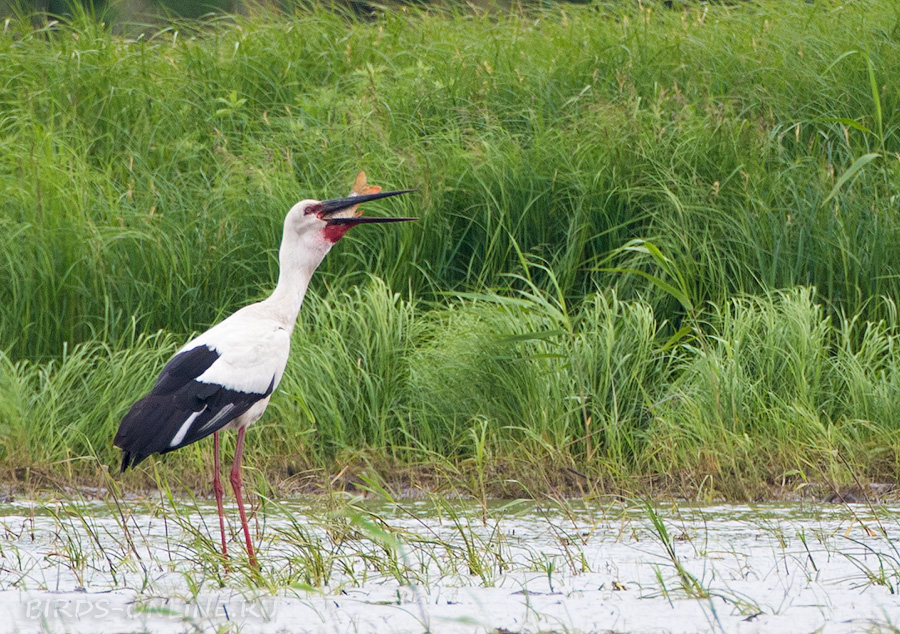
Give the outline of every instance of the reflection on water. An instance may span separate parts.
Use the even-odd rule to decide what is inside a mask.
[[[687,505],[623,506],[613,503],[493,503],[489,507],[434,499],[389,504],[329,498],[306,498],[261,504],[253,521],[263,574],[257,578],[246,565],[239,535],[231,534],[231,571],[226,574],[217,553],[215,507],[205,502],[161,498],[123,502],[59,503],[21,502],[5,506],[0,522],[3,532],[0,596],[18,631],[114,632],[135,629],[134,620],[153,632],[217,631],[224,627],[243,627],[252,631],[323,631],[470,632],[476,627],[483,631],[768,632],[855,632],[900,625],[896,593],[900,579],[900,557],[894,544],[900,533],[896,508],[824,505],[692,506]],[[231,528],[239,526],[233,508],[228,509]]]

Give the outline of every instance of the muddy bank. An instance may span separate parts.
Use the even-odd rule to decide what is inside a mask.
[[[572,467],[518,469],[505,464],[494,465],[480,474],[450,465],[406,466],[369,464],[358,462],[328,469],[305,467],[289,464],[280,470],[255,471],[252,483],[264,496],[287,497],[302,495],[352,494],[365,498],[408,499],[440,498],[486,500],[603,498],[625,502],[642,499],[691,501],[704,503],[817,502],[836,504],[890,504],[900,502],[900,484],[856,481],[850,484],[807,482],[795,478],[774,482],[747,483],[739,489],[716,488],[709,478],[701,479],[687,474],[618,480],[594,478]],[[78,473],[30,467],[0,470],[0,502],[33,497],[42,493],[95,499],[109,496],[112,488],[127,496],[151,495],[163,488],[177,494],[204,497],[212,495],[209,472],[171,474],[162,469],[140,471],[122,476],[104,469]]]

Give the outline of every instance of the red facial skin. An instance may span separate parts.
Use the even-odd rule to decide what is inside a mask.
[[[349,229],[356,225],[354,223],[344,223],[340,224],[334,224],[326,225],[323,230],[323,234],[326,240],[327,240],[333,244],[340,240]]]

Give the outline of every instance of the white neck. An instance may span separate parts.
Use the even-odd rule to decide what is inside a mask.
[[[324,240],[304,239],[293,231],[286,228],[279,252],[279,278],[273,293],[265,300],[261,302],[288,331],[292,332],[311,278],[315,271],[326,255],[331,245]]]

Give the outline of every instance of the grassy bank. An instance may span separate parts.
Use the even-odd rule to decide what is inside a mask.
[[[662,326],[646,301],[622,301],[612,292],[592,294],[574,308],[538,291],[455,300],[449,307],[426,310],[399,297],[377,279],[327,299],[313,298],[295,338],[293,355],[284,382],[249,440],[250,461],[264,476],[277,482],[294,475],[294,485],[307,489],[329,488],[327,472],[350,469],[336,486],[382,472],[391,486],[451,486],[471,495],[531,495],[559,489],[569,492],[646,491],[744,499],[795,492],[810,482],[838,487],[863,481],[891,481],[896,477],[900,456],[895,413],[900,405],[900,363],[893,352],[900,344],[899,320],[874,324],[853,319],[829,320],[809,289],[730,301],[711,312],[695,336],[663,349]],[[102,477],[101,464],[117,465],[118,452],[109,444],[120,418],[179,344],[174,336],[138,337],[120,351],[95,342],[78,346],[57,362],[5,364],[0,371],[4,400],[3,464],[34,465],[42,475]],[[189,485],[201,486],[212,466],[208,441],[165,457],[166,468]],[[136,485],[153,481],[154,460],[128,480]]]
[[[116,461],[110,440],[119,418],[185,337],[271,288],[283,215],[298,198],[342,195],[360,168],[384,187],[417,187],[417,195],[391,203],[397,213],[422,216],[419,224],[350,234],[325,261],[304,311],[286,380],[250,441],[254,465],[271,473],[358,464],[438,467],[462,482],[515,492],[555,470],[631,489],[654,483],[747,498],[780,483],[897,479],[895,298],[900,295],[898,9],[887,0],[856,3],[760,3],[730,7],[595,6],[491,16],[397,11],[363,22],[322,10],[181,24],[126,41],[84,18],[35,30],[29,21],[5,23],[0,41],[0,462],[8,468],[52,464],[51,472],[87,472]],[[186,477],[209,462],[204,444],[166,458],[167,467]]]

